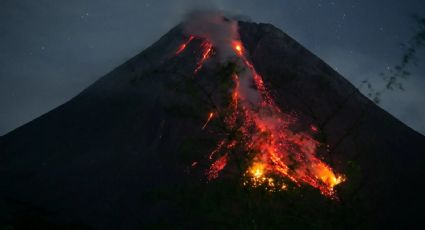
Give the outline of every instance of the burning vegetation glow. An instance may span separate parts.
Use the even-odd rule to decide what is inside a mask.
[[[235,63],[243,70],[232,75],[234,86],[231,93],[231,101],[220,117],[217,111],[211,111],[208,115],[207,119],[201,129],[205,129],[212,119],[222,117],[227,128],[240,134],[238,139],[229,135],[218,143],[216,147],[209,155],[209,160],[214,160],[207,172],[208,180],[216,179],[231,159],[230,154],[237,149],[242,149],[250,159],[250,164],[243,175],[243,186],[262,187],[271,192],[286,190],[289,182],[299,186],[306,184],[318,189],[324,195],[331,198],[337,198],[334,187],[345,180],[345,176],[334,173],[331,167],[317,157],[316,153],[320,143],[313,138],[308,132],[295,132],[289,128],[298,120],[293,116],[283,112],[277,105],[266,88],[261,76],[257,73],[254,66],[248,58],[242,42],[238,39],[232,39],[229,45],[237,58]],[[182,44],[175,54],[178,55],[183,52],[190,42],[196,38],[202,40],[201,47],[202,53],[193,74],[197,74],[207,59],[214,55],[215,46],[208,37],[199,37],[191,34],[187,41]],[[312,133],[318,131],[316,126],[310,125]]]

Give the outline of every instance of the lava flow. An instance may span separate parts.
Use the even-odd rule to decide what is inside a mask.
[[[178,55],[184,50],[185,50],[185,49],[190,42],[195,38],[194,36],[190,36],[188,40],[180,46],[178,50],[177,50],[175,54]]]
[[[198,72],[202,67],[205,61],[212,55],[213,49],[213,44],[209,41],[206,39],[202,39],[201,47],[202,49],[202,54],[200,59],[198,62],[194,71],[194,74],[197,74]],[[181,53],[186,49],[190,42],[196,38],[198,38],[192,35],[190,36],[189,36],[188,40],[182,44],[180,46],[176,52],[175,51],[175,55],[179,55]]]
[[[212,47],[213,47],[212,43],[207,40],[204,40],[201,45],[201,46],[203,50],[202,56],[200,60],[197,65],[196,69],[194,70],[194,74],[198,74],[197,73],[202,67],[204,62],[211,56],[212,52]]]
[[[237,64],[243,69],[239,74],[233,73],[234,88],[230,98],[231,102],[226,111],[231,111],[223,115],[225,124],[229,129],[241,135],[232,135],[220,141],[216,148],[209,154],[209,159],[216,159],[207,173],[210,180],[217,178],[219,174],[226,166],[231,157],[229,153],[236,148],[241,149],[246,153],[250,163],[244,174],[243,184],[247,186],[262,187],[269,191],[277,191],[286,190],[288,181],[296,185],[308,184],[320,190],[322,194],[332,198],[336,198],[334,187],[345,180],[344,176],[335,174],[330,166],[319,159],[316,155],[317,150],[320,144],[308,132],[295,132],[290,129],[298,120],[294,117],[281,111],[266,88],[262,79],[246,56],[242,41],[234,40],[229,44],[238,58]],[[206,39],[200,44],[203,52],[194,73],[196,74],[206,59],[212,55],[213,44]],[[211,112],[202,129],[206,127],[215,114]],[[182,45],[183,50],[193,38],[192,35],[187,42]],[[317,133],[317,127],[311,125],[313,131]]]
[[[203,129],[205,129],[208,124],[211,120],[213,118],[214,114],[212,111],[209,115],[207,120],[204,124],[202,128]]]

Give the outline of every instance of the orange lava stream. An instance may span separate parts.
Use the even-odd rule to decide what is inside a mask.
[[[330,166],[319,159],[316,155],[317,150],[320,144],[308,132],[294,132],[289,128],[296,123],[296,118],[281,111],[266,88],[262,78],[256,71],[252,63],[246,58],[244,47],[240,41],[233,41],[231,45],[245,70],[240,75],[234,74],[233,79],[235,86],[231,95],[231,102],[228,109],[231,113],[225,115],[224,121],[230,130],[237,130],[243,136],[238,140],[226,138],[220,141],[216,148],[208,155],[211,161],[216,155],[221,154],[214,162],[207,173],[209,180],[217,178],[219,174],[225,167],[230,159],[228,154],[233,149],[240,146],[253,157],[249,167],[244,174],[246,178],[243,184],[255,187],[262,186],[269,191],[279,191],[284,190],[288,187],[280,178],[286,178],[298,186],[308,184],[313,187],[319,189],[322,194],[328,197],[337,199],[334,187],[345,180],[344,176],[335,174]],[[203,53],[194,72],[195,75],[212,53],[213,44],[205,39],[201,45]],[[255,87],[251,89],[257,97],[258,101],[249,100],[246,95],[246,81],[251,81]],[[215,114],[210,113],[208,119],[202,127],[204,130]],[[312,132],[318,132],[316,125],[310,126]],[[191,39],[181,46],[186,46]],[[242,85],[241,81],[245,83],[245,89]]]
[[[187,46],[194,38],[195,38],[192,34],[187,41],[181,45],[177,51],[176,50],[175,55],[179,55],[182,51],[184,51]]]
[[[214,116],[214,112],[211,112],[209,115],[207,120],[204,124],[202,128],[202,130],[206,128],[206,127],[213,117]]]
[[[201,44],[202,51],[202,55],[201,58],[198,62],[196,68],[195,67],[194,74],[196,75],[201,68],[202,68],[205,61],[212,55],[213,49],[213,44],[209,41],[205,39],[204,38]],[[182,53],[187,47],[192,40],[200,37],[198,37],[191,35],[188,39],[187,41],[180,45],[180,46],[176,52],[175,51],[175,55],[178,55]]]
[[[201,45],[201,46],[203,50],[202,56],[200,60],[197,65],[196,69],[194,70],[194,74],[198,74],[197,73],[202,67],[204,62],[210,57],[212,53],[212,49],[213,47],[212,43],[207,40],[204,40]]]
[[[222,156],[212,164],[207,174],[208,176],[208,180],[216,179],[219,175],[219,172],[222,171],[227,164],[228,159],[228,155],[226,154]]]
[[[295,122],[295,119],[284,113],[277,106],[267,90],[261,76],[256,72],[252,63],[245,57],[243,47],[239,41],[234,43],[234,49],[236,54],[240,57],[251,74],[256,87],[262,98],[259,105],[255,106],[243,105],[244,114],[246,123],[243,125],[245,130],[249,130],[248,128],[256,128],[257,132],[246,132],[249,141],[255,144],[249,148],[254,149],[258,152],[254,158],[254,163],[260,162],[264,167],[264,175],[279,174],[288,178],[296,184],[300,185],[300,182],[310,185],[320,190],[322,194],[336,199],[334,187],[344,181],[344,177],[340,175],[336,175],[329,166],[320,160],[316,155],[317,148],[319,147],[320,143],[313,139],[308,133],[300,132],[295,133],[289,129],[289,125]],[[313,126],[312,131],[317,131],[317,127]],[[239,100],[244,100],[240,97]]]

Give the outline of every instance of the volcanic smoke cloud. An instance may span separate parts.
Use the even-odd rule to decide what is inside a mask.
[[[334,187],[344,180],[343,175],[336,175],[330,167],[316,156],[319,143],[307,132],[295,132],[290,129],[298,122],[296,117],[282,111],[275,103],[265,86],[261,76],[257,73],[253,64],[249,59],[245,49],[239,37],[237,21],[226,19],[220,13],[212,12],[192,12],[188,17],[184,25],[184,30],[189,39],[177,49],[176,55],[180,54],[194,38],[202,39],[201,48],[203,53],[194,72],[195,76],[207,59],[213,56],[223,63],[234,62],[242,71],[233,73],[234,88],[228,90],[231,94],[231,102],[228,108],[224,108],[221,116],[213,116],[219,111],[211,111],[202,129],[206,128],[209,122],[216,117],[224,117],[224,122],[229,129],[237,132],[241,138],[235,139],[234,135],[229,135],[218,143],[216,148],[209,155],[209,159],[213,161],[207,174],[209,180],[216,179],[232,157],[228,156],[233,150],[242,149],[250,161],[250,166],[244,174],[243,185],[257,187],[262,187],[271,192],[286,190],[288,181],[296,185],[308,184],[320,190],[322,194],[332,198],[336,198]],[[313,132],[317,131],[316,126],[311,126]]]
[[[239,39],[238,26],[236,21],[230,20],[225,20],[223,15],[219,12],[205,11],[193,11],[187,15],[184,25],[184,32],[190,36],[193,36],[206,39],[217,49],[217,57],[220,61],[225,62],[231,58],[235,56],[234,52],[232,48],[232,42]]]

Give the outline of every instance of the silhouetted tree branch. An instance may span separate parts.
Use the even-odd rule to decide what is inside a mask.
[[[370,81],[369,79],[362,81],[361,86],[366,85],[368,90],[368,96],[373,99],[374,102],[378,104],[380,103],[382,95],[389,90],[399,90],[404,91],[403,82],[405,80],[411,75],[409,68],[412,63],[416,65],[417,63],[417,54],[420,49],[424,47],[425,43],[425,17],[413,16],[418,28],[414,36],[406,43],[402,44],[404,48],[404,52],[402,56],[399,64],[390,69],[388,73],[381,73],[380,76],[384,82],[384,86],[380,89],[376,89]]]

